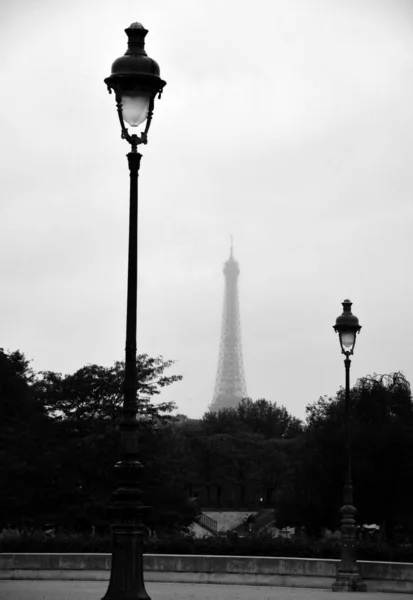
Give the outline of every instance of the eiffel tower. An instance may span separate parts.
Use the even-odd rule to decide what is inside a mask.
[[[219,358],[215,389],[212,403],[209,407],[209,411],[217,411],[221,409],[237,406],[241,399],[247,397],[243,365],[238,296],[238,278],[240,271],[238,263],[233,256],[233,249],[231,240],[230,258],[224,264],[225,287]]]

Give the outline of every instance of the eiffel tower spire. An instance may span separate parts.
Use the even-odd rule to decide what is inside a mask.
[[[215,389],[212,403],[209,408],[213,411],[228,407],[235,407],[246,395],[246,389],[243,365],[238,296],[238,278],[240,271],[238,263],[233,256],[233,239],[231,235],[230,257],[224,264],[225,287],[219,358]]]

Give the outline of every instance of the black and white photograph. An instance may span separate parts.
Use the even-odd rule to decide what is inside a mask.
[[[413,0],[71,0],[2,0],[0,7],[1,84],[0,115],[0,600],[270,600],[330,600],[334,598],[401,600],[413,592],[413,277]]]

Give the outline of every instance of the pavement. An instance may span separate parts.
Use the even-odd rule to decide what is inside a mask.
[[[318,600],[382,600],[407,600],[408,594],[396,594],[372,592],[362,593],[333,592],[329,590],[319,589],[262,586],[203,584],[163,583],[155,583],[147,582],[145,587],[152,600]],[[102,581],[95,582],[83,581],[58,581],[0,580],[0,600],[100,600],[107,590],[108,582]]]

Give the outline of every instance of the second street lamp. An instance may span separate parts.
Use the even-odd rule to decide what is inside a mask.
[[[354,506],[353,495],[352,472],[351,441],[350,402],[350,369],[351,361],[349,357],[353,354],[357,335],[361,329],[358,318],[352,314],[351,309],[352,304],[350,300],[343,300],[343,313],[336,320],[334,330],[338,333],[342,353],[345,357],[345,414],[347,457],[347,473],[346,480],[343,490],[343,505],[341,509],[341,560],[337,572],[337,577],[332,587],[332,591],[366,591],[366,586],[362,580],[356,559],[356,525],[355,518],[356,510]]]
[[[138,446],[136,342],[137,290],[138,184],[138,177],[141,155],[137,150],[138,144],[146,144],[153,113],[155,97],[160,95],[166,83],[161,78],[158,64],[145,53],[144,42],[147,31],[140,23],[134,23],[125,30],[128,37],[128,48],[125,54],[113,62],[111,76],[104,80],[110,93],[114,90],[121,129],[121,137],[131,144],[131,150],[127,155],[130,173],[130,193],[128,271],[124,396],[120,428],[120,460],[115,466],[117,487],[113,495],[113,508],[114,523],[112,527],[113,543],[110,582],[103,600],[150,600],[144,586],[143,571],[143,542],[142,503],[139,482],[142,466],[139,461]],[[147,121],[144,130],[140,135],[129,133],[125,123],[135,128]]]

